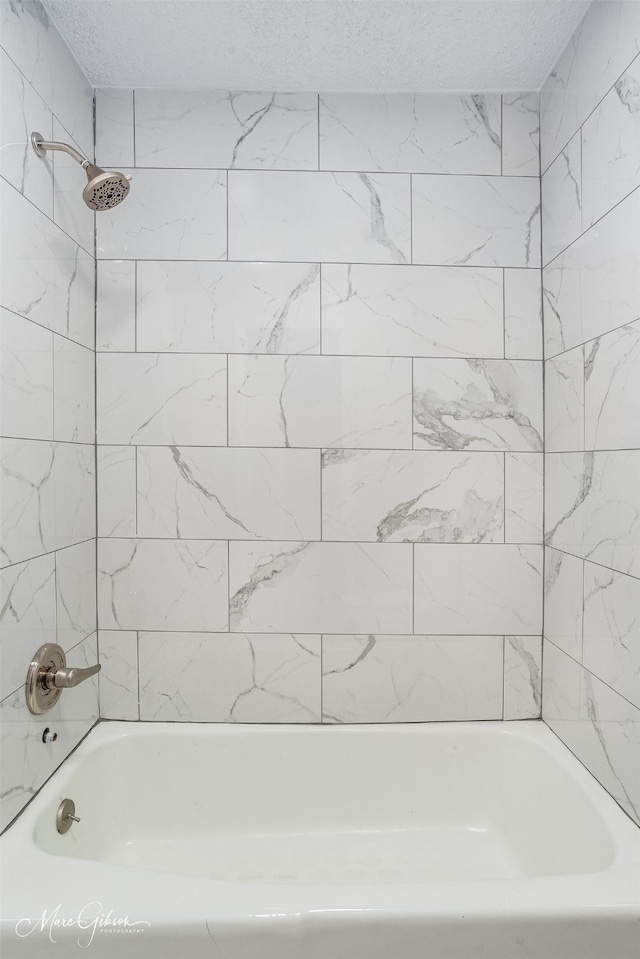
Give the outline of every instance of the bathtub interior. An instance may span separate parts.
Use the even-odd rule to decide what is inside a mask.
[[[540,723],[429,724],[432,726],[354,727],[191,727],[189,732],[163,723],[161,736],[147,728],[100,742],[70,767],[70,773],[35,822],[34,841],[49,854],[232,882],[253,883],[386,883],[557,876],[600,872],[611,864],[615,848],[607,825],[570,764],[563,763],[543,737],[526,734],[524,727],[540,729]],[[67,796],[74,800],[81,820],[62,836],[54,828],[56,804]]]

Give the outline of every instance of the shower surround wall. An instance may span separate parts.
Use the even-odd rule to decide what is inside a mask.
[[[97,153],[103,163],[133,173],[127,203],[98,217],[97,412],[98,448],[98,584],[101,715],[106,718],[254,722],[371,722],[531,718],[539,715],[542,609],[542,355],[537,95],[423,96],[192,93],[102,90],[97,92]]]
[[[541,93],[541,128],[546,380],[545,624],[543,718],[637,822],[640,818],[640,110],[640,3],[593,3],[592,7]]]
[[[57,642],[67,651],[71,665],[88,665],[96,662],[95,545],[94,295],[94,217],[82,204],[82,171],[63,154],[37,159],[28,142],[30,131],[37,130],[48,139],[64,139],[93,156],[93,92],[39,3],[1,2],[1,59],[0,182],[2,265],[0,289],[2,356],[2,391],[1,398],[2,468],[0,493],[2,513],[1,592],[1,664],[0,725],[2,732],[0,828],[6,826],[95,722],[99,713],[96,678],[67,693],[45,717],[29,714],[24,697],[24,679],[33,653],[44,642]],[[47,725],[59,735],[55,743],[43,744],[41,734]]]

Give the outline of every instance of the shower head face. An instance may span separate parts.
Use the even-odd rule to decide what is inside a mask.
[[[88,182],[83,191],[83,198],[88,207],[96,211],[102,211],[110,209],[122,202],[128,194],[130,189],[130,177],[118,172],[107,172],[92,164],[87,167]]]

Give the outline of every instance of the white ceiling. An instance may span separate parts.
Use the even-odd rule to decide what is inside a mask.
[[[496,91],[539,89],[590,3],[582,0],[44,0],[48,10],[92,84],[98,87],[304,91]]]

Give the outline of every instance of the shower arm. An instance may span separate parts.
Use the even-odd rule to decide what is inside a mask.
[[[90,160],[73,147],[65,143],[56,141],[43,141],[37,133],[31,134],[31,142],[34,150],[38,156],[44,157],[47,151],[57,151],[66,153],[72,157],[75,161],[85,169],[92,164]]]

